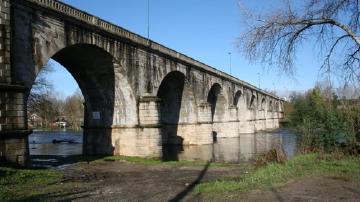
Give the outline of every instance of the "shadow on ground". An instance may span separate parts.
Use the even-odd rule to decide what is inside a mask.
[[[58,166],[72,164],[81,162],[85,162],[89,163],[96,160],[102,159],[107,156],[103,155],[94,156],[74,155],[68,156],[50,155],[31,155],[31,166],[34,167],[56,167]]]

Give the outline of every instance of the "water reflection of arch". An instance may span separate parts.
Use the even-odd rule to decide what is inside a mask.
[[[217,144],[211,145],[185,146],[183,152],[179,154],[179,159],[184,160],[194,160],[194,159],[207,161],[215,157],[214,161],[227,162],[242,162],[246,161],[253,160],[260,154],[268,151],[273,148],[277,148],[282,146],[284,138],[287,138],[287,142],[290,142],[287,149],[289,155],[291,156],[295,151],[296,143],[295,145],[296,140],[295,136],[294,136],[287,131],[278,131],[280,132],[272,133],[274,132],[268,133],[264,132],[252,134],[242,134],[238,137],[230,138],[219,138]]]

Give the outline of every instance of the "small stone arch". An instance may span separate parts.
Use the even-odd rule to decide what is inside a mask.
[[[259,109],[264,110],[265,110],[266,106],[266,101],[265,97],[263,97],[261,103],[261,108]]]
[[[214,121],[214,118],[219,119],[224,115],[226,103],[226,99],[225,98],[222,94],[222,88],[220,84],[218,83],[214,83],[210,89],[210,90],[207,96],[207,101],[211,106],[211,121]]]
[[[273,110],[273,102],[271,99],[268,103],[268,107],[267,111],[272,112]]]
[[[242,95],[243,94],[241,90],[238,90],[235,94],[234,96],[233,103],[234,106],[237,106]]]
[[[276,101],[275,104],[275,110],[273,111],[278,112],[279,112],[279,101]]]
[[[251,109],[255,109],[256,105],[256,99],[257,99],[256,95],[252,94],[250,94],[249,97],[249,103],[248,108]]]
[[[173,73],[176,72],[183,74],[185,78],[185,82],[188,82],[190,72],[188,72],[186,66],[182,66],[181,64],[177,64],[176,69],[175,67],[171,68],[167,68],[165,65],[163,68],[159,68],[158,72],[157,72],[155,77],[151,82],[153,85],[153,95],[156,95],[160,88],[160,86],[164,80],[168,75]]]

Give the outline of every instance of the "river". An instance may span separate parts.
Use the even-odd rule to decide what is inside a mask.
[[[172,145],[163,147],[163,160],[202,160],[204,161],[212,159],[216,162],[224,162],[237,163],[248,162],[254,159],[257,155],[262,154],[274,148],[283,148],[288,158],[290,158],[295,154],[296,148],[296,136],[286,129],[280,129],[270,132],[262,132],[251,134],[241,134],[237,137],[231,138],[217,138],[217,140],[214,144],[206,145],[176,146]],[[43,166],[47,167],[70,163],[74,156],[81,155],[83,138],[82,132],[66,131],[34,131],[29,137],[29,145],[33,166]]]

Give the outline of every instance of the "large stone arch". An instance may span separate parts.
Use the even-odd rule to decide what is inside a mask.
[[[165,58],[162,58],[163,63],[160,67],[162,68],[158,68],[154,70],[156,75],[153,81],[152,82],[154,87],[153,91],[155,94],[159,91],[160,87],[164,80],[165,79],[167,78],[169,74],[171,74],[175,72],[178,72],[184,75],[185,78],[187,78],[189,73],[187,70],[186,66],[180,63],[172,62]]]
[[[115,126],[134,126],[138,124],[136,97],[134,95],[133,90],[128,82],[126,69],[118,59],[113,55],[119,55],[120,43],[116,43],[112,40],[108,40],[100,35],[83,30],[77,32],[75,27],[69,26],[60,21],[46,19],[44,16],[30,15],[26,12],[20,12],[15,15],[16,26],[14,28],[12,56],[14,59],[12,65],[12,77],[13,81],[22,83],[27,90],[25,93],[25,101],[26,101],[33,83],[38,73],[47,62],[51,58],[63,65],[71,74],[77,82],[84,96],[86,104],[84,116],[84,153],[95,154],[113,154],[114,148],[112,141],[112,128]],[[31,29],[20,27],[24,24],[24,27],[31,25]],[[32,22],[36,22],[32,24],[31,21],[34,18],[38,18]]]
[[[127,81],[125,68],[121,66],[111,54],[98,46],[90,44],[81,44],[70,45],[57,51],[54,55],[50,55],[52,52],[35,51],[34,57],[41,58],[41,60],[34,60],[34,66],[29,66],[25,74],[18,75],[14,74],[17,80],[22,80],[28,91],[25,95],[25,102],[37,73],[41,70],[42,65],[51,58],[58,62],[67,69],[77,82],[84,96],[85,101],[84,124],[84,154],[113,154],[115,145],[113,140],[111,127],[134,126],[138,124],[136,98],[128,81]]]
[[[126,76],[126,71],[113,56],[112,54],[97,45],[82,43],[67,46],[58,50],[61,47],[55,43],[53,48],[40,46],[44,43],[37,41],[35,44],[34,58],[37,58],[32,65],[28,65],[26,71],[20,68],[13,68],[13,75],[17,81],[22,81],[26,88],[30,90],[33,83],[38,73],[51,57],[67,69],[77,82],[84,96],[88,113],[86,118],[88,127],[111,127],[112,125],[121,126],[137,125],[137,118],[136,99]],[[105,117],[101,121],[92,119],[92,112],[100,112],[101,117]],[[46,41],[52,39],[43,39]]]
[[[52,58],[66,68],[71,74],[77,82],[84,96],[86,106],[85,127],[111,127],[113,123],[115,100],[115,83],[114,64],[112,56],[105,51],[93,45],[81,44],[72,45],[62,49],[55,54]],[[96,114],[100,115],[100,119],[97,119],[91,116]]]
[[[182,144],[183,138],[178,135],[178,126],[180,118],[180,111],[181,111],[183,95],[185,83],[185,75],[178,71],[172,71],[164,77],[160,85],[157,93],[157,97],[160,98],[160,122],[162,125],[162,134],[163,144]]]
[[[162,80],[157,93],[157,96],[160,100],[160,114],[161,132],[163,148],[163,160],[178,160],[178,153],[181,149],[183,145],[198,144],[198,140],[199,136],[196,131],[197,119],[197,106],[195,96],[191,82],[185,77],[185,73],[180,71],[171,71]]]
[[[55,59],[69,71],[77,82],[83,93],[87,106],[88,115],[85,118],[89,127],[106,127],[110,128],[112,125],[121,126],[137,125],[138,123],[136,98],[127,76],[127,71],[123,61],[126,56],[122,55],[123,44],[100,34],[89,29],[81,29],[78,25],[61,20],[57,18],[50,18],[40,11],[35,12],[32,10],[21,5],[16,5],[13,16],[14,25],[12,32],[12,58],[14,58],[12,64],[12,76],[13,81],[22,83],[28,89],[30,89],[37,74],[50,58]],[[104,120],[99,121],[87,118],[92,116],[92,112],[98,112],[103,113]]]

